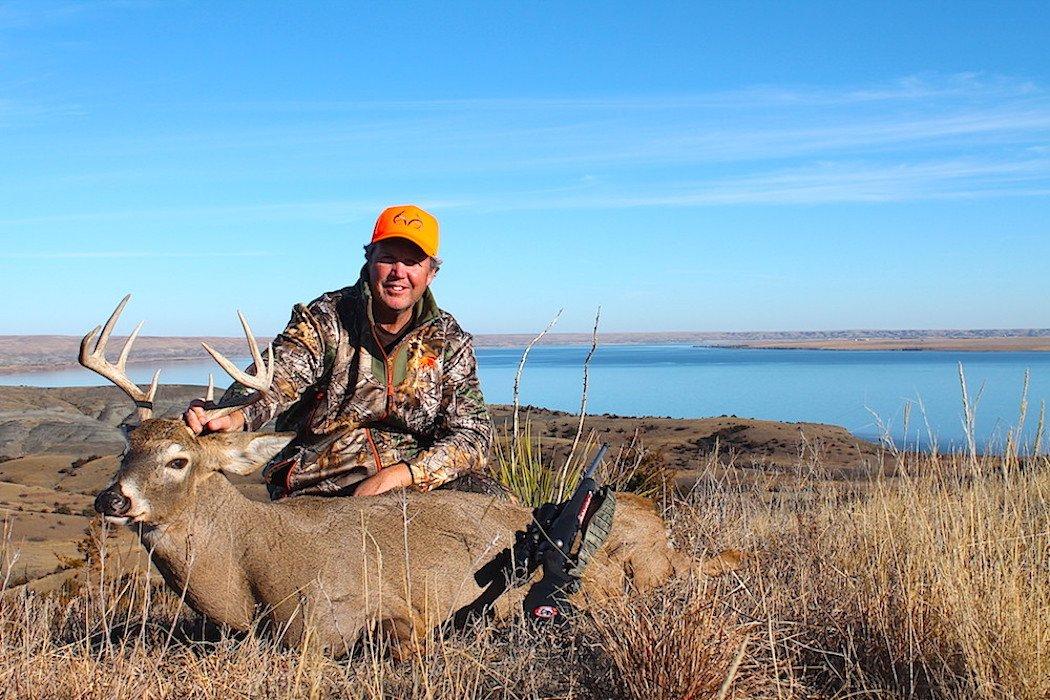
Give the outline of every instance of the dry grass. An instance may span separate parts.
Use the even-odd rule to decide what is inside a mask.
[[[749,673],[738,679],[740,664],[747,651],[753,626],[747,623],[726,604],[724,586],[709,580],[675,582],[646,596],[626,596],[606,602],[589,610],[587,619],[618,672],[619,683],[627,696],[655,700],[716,697],[724,689],[759,691],[766,680],[763,673]]]
[[[593,432],[581,441],[582,448],[570,454],[560,465],[552,453],[560,452],[544,445],[541,437],[533,430],[530,417],[526,417],[520,425],[518,440],[499,434],[494,444],[494,458],[490,463],[491,476],[507,487],[519,502],[532,506],[565,500],[569,497],[596,451],[597,439]],[[595,476],[598,481],[617,490],[635,493],[662,503],[667,502],[673,489],[674,471],[668,467],[661,451],[646,449],[637,431],[628,443],[604,461]]]
[[[213,627],[179,606],[178,599],[138,577],[83,588],[69,596],[27,597],[6,601],[0,609],[0,698],[230,698],[239,697],[324,698],[341,697],[388,698],[550,697],[562,689],[581,686],[580,669],[589,669],[599,683],[601,663],[594,660],[594,653],[571,636],[562,642],[520,627],[482,626],[447,636],[437,631],[415,658],[400,664],[391,661],[382,641],[367,639],[350,662],[277,648],[264,634],[236,635]]]
[[[743,570],[712,581],[680,581],[645,597],[626,595],[586,611],[561,636],[516,625],[484,626],[453,634],[435,633],[412,662],[393,664],[379,642],[366,642],[352,659],[339,661],[275,648],[265,635],[238,636],[210,628],[145,576],[111,579],[100,576],[96,540],[84,547],[93,583],[60,596],[9,595],[0,606],[0,695],[13,698],[454,697],[808,698],[812,697],[1049,698],[1050,692],[1050,461],[1045,457],[972,460],[968,455],[930,455],[889,471],[906,475],[859,485],[823,480],[817,458],[802,452],[795,487],[776,491],[707,480],[685,498],[667,498],[667,516],[676,545],[696,555],[734,546],[750,553]]]
[[[744,591],[735,605],[766,629],[764,654],[781,690],[789,694],[982,698],[1050,698],[1050,461],[1045,457],[1023,460],[1006,458],[974,462],[964,457],[931,455],[910,465],[911,476],[872,482],[860,493],[836,483],[800,477],[797,488],[785,493],[764,494],[717,486],[692,494],[687,506],[673,509],[675,536],[695,549],[713,549],[730,544],[754,553],[741,579]]]

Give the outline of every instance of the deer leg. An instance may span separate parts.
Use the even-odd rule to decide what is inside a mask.
[[[378,625],[380,634],[388,648],[392,659],[399,663],[410,660],[415,656],[422,653],[423,649],[421,641],[425,637],[426,630],[419,617],[409,610],[405,609],[394,615],[382,618]]]

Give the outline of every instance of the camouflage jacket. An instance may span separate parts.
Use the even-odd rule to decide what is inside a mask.
[[[439,309],[429,289],[415,306],[413,327],[387,355],[375,336],[367,274],[365,270],[356,285],[322,295],[308,305],[297,304],[285,329],[273,341],[275,369],[271,396],[245,408],[246,430],[257,430],[276,416],[278,430],[296,430],[297,436],[286,450],[267,465],[264,472],[284,495],[301,493],[334,494],[349,492],[357,483],[382,468],[404,460],[409,466],[415,488],[425,491],[485,465],[493,430],[478,382],[472,339],[449,314]],[[248,391],[237,383],[229,389],[220,404]]]

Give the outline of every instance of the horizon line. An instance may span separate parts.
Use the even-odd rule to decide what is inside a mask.
[[[597,337],[607,336],[713,336],[815,334],[908,333],[938,334],[953,333],[977,333],[1026,334],[1030,337],[1050,336],[1050,327],[1031,326],[1027,327],[960,327],[930,328],[886,328],[866,327],[819,329],[763,330],[759,329],[731,331],[719,330],[664,330],[642,331],[598,331]],[[139,334],[138,339],[171,339],[175,340],[224,339],[243,341],[243,335],[157,335]],[[0,332],[0,338],[83,338],[79,333],[20,333]],[[537,331],[505,331],[501,332],[476,332],[470,334],[476,339],[484,337],[536,337]],[[575,331],[552,331],[544,334],[544,339],[569,336],[585,336],[590,339],[594,332],[590,330]],[[127,335],[113,334],[112,339],[128,338]],[[269,339],[270,335],[256,335],[257,339]]]

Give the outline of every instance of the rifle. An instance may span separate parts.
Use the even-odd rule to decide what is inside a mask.
[[[566,597],[579,589],[579,576],[586,562],[608,534],[615,500],[608,488],[600,488],[593,477],[609,446],[603,443],[583,473],[580,481],[571,497],[563,503],[546,503],[533,510],[533,520],[524,531],[517,532],[514,547],[505,549],[474,574],[477,585],[488,588],[474,602],[460,609],[453,617],[453,624],[459,627],[475,616],[484,612],[509,587],[520,587],[530,580],[538,567],[544,568],[542,578],[531,587],[524,600],[523,606],[527,618],[539,621],[555,620],[571,607]],[[592,528],[598,531],[595,537],[586,537],[574,553],[574,546],[582,529],[589,535]],[[600,524],[593,516],[600,509],[604,512]]]
[[[593,477],[609,446],[603,443],[595,456],[584,472],[571,498],[564,504],[547,509],[551,504],[546,504],[536,511],[536,519],[531,527],[538,539],[536,548],[529,560],[534,569],[537,564],[543,567],[543,576],[529,591],[523,603],[526,615],[538,620],[552,620],[570,606],[565,597],[579,589],[579,578],[574,573],[576,562],[572,555],[575,542],[589,514],[592,501],[599,488]]]

